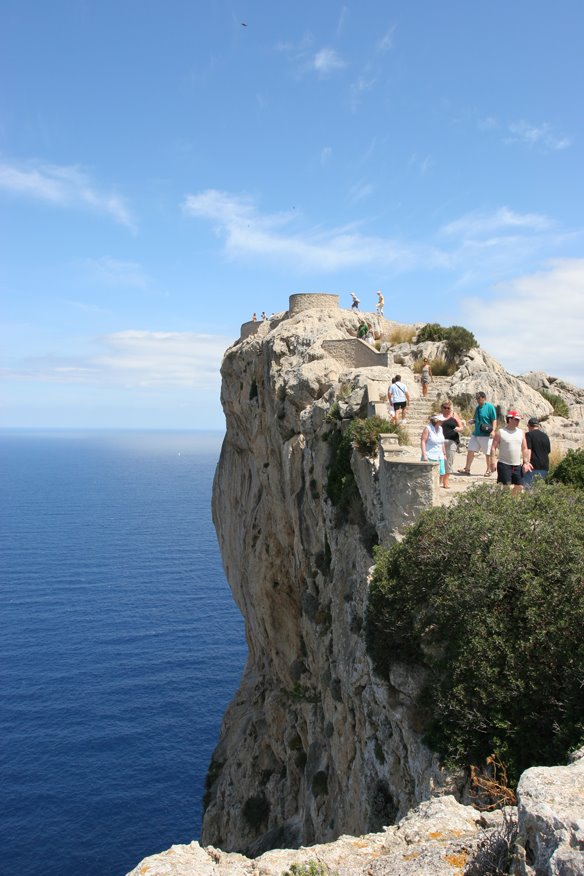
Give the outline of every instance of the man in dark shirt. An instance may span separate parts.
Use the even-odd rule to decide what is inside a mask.
[[[547,477],[549,470],[549,455],[551,451],[550,441],[548,435],[540,429],[540,422],[537,418],[533,417],[528,420],[528,431],[526,435],[526,442],[530,452],[530,460],[533,470],[527,473],[524,477],[524,486],[529,489],[533,484],[534,477],[538,476],[544,479]]]

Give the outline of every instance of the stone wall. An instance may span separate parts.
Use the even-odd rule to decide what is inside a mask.
[[[348,338],[343,340],[327,340],[322,342],[322,348],[344,366],[351,369],[374,367],[388,367],[390,363],[389,359],[390,355],[388,352],[379,352],[369,344],[357,338]]]
[[[339,297],[337,294],[323,293],[297,293],[289,296],[289,315],[294,316],[301,312],[311,309],[318,309],[326,311],[334,311],[339,309]]]

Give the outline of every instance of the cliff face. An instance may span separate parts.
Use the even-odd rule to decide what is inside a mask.
[[[365,653],[363,630],[368,571],[372,564],[372,546],[380,539],[374,513],[367,519],[364,505],[353,508],[345,518],[333,508],[325,492],[331,449],[326,439],[332,427],[326,416],[335,398],[349,411],[365,403],[364,385],[372,376],[386,386],[392,377],[388,366],[350,371],[324,351],[322,341],[345,339],[354,334],[356,317],[348,312],[311,310],[259,327],[256,333],[228,349],[222,368],[222,398],[228,429],[214,483],[213,512],[226,574],[246,623],[249,657],[237,695],[227,711],[209,773],[202,843],[256,854],[268,848],[327,841],[343,833],[358,834],[378,830],[436,791],[445,781],[432,754],[422,744],[412,699],[418,680],[396,666],[390,687],[375,680]],[[374,462],[365,461],[371,480],[375,477]]]
[[[360,496],[345,514],[333,507],[325,491],[333,450],[330,436],[336,427],[331,408],[342,418],[386,409],[380,400],[396,370],[404,376],[414,399],[420,394],[410,369],[416,356],[440,353],[403,344],[380,355],[355,338],[359,317],[337,307],[336,296],[292,296],[290,311],[258,324],[246,324],[242,338],[227,351],[222,368],[222,401],[228,426],[214,483],[213,515],[227,578],[245,620],[249,655],[238,692],[228,709],[208,776],[201,843],[256,856],[270,849],[329,842],[342,834],[361,835],[394,823],[413,807],[433,796],[458,791],[421,739],[421,719],[414,704],[421,680],[414,670],[395,664],[388,684],[374,676],[365,650],[364,627],[369,572],[373,563],[373,545],[394,540],[425,504],[439,501],[431,481],[435,468],[419,461],[418,433],[408,461],[385,463],[384,450],[376,461],[353,453],[352,466]],[[476,348],[451,378],[440,378],[438,393],[472,399],[479,388],[504,410],[516,406],[524,416],[549,417],[553,407],[524,379],[513,377],[485,352]]]

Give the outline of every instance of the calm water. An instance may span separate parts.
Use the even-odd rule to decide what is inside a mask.
[[[0,720],[0,852],[3,876],[122,876],[147,854],[199,837],[204,779],[225,707],[235,691],[245,658],[243,625],[224,578],[210,515],[211,484],[222,436],[208,433],[4,432],[0,434],[0,681],[2,694]]]

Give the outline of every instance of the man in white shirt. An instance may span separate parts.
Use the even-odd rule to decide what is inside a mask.
[[[497,431],[493,440],[491,452],[491,471],[497,471],[497,483],[512,487],[513,493],[520,493],[523,489],[524,474],[532,470],[530,462],[530,453],[524,433],[518,426],[521,416],[514,410],[509,410],[506,415],[506,426]],[[495,456],[497,449],[499,453],[499,459],[497,463]]]

